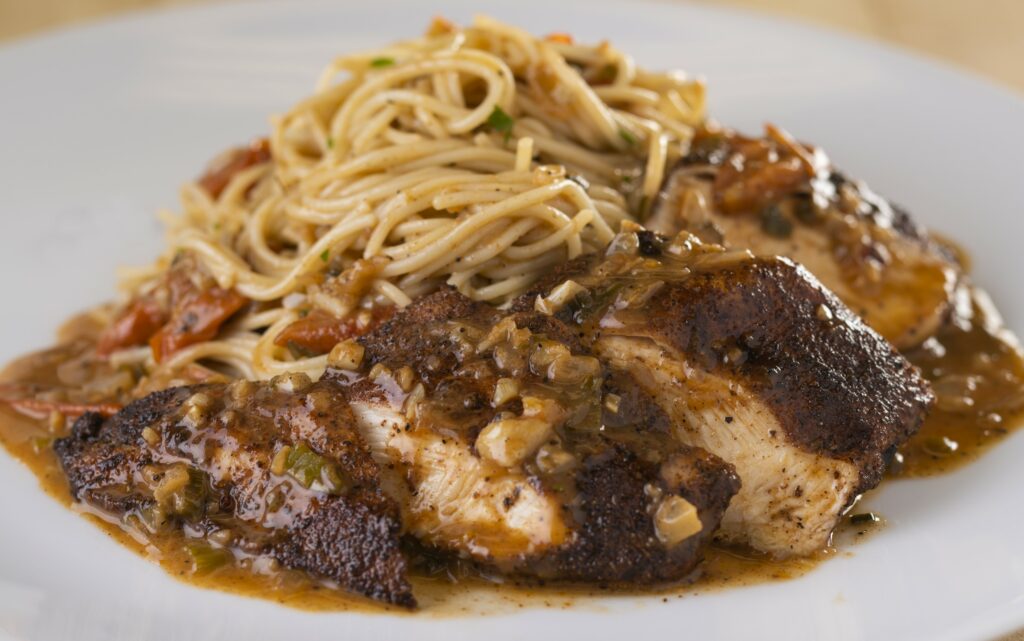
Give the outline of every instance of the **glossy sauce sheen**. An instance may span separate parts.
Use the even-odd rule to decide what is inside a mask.
[[[936,396],[936,402],[921,430],[901,448],[902,463],[898,459],[890,469],[890,476],[922,477],[947,472],[976,458],[1021,424],[1024,411],[1024,359],[1016,339],[1007,330],[997,327],[985,304],[973,304],[974,322],[950,324],[920,346],[904,353],[906,357],[917,366],[931,383]]]
[[[1013,336],[989,324],[984,305],[974,304],[974,322],[953,324],[907,355],[935,386],[939,402],[919,433],[905,445],[889,476],[924,476],[947,472],[979,455],[1020,424],[1024,405],[1024,360]],[[297,572],[263,567],[258,561],[220,567],[208,573],[196,573],[179,533],[143,537],[138,531],[126,531],[120,522],[75,506],[104,529],[112,538],[157,562],[172,576],[205,587],[276,601],[291,607],[312,610],[357,610],[375,612],[406,612],[351,596]],[[413,585],[422,611],[438,616],[495,614],[525,607],[585,607],[587,597],[615,594],[615,590],[586,587],[560,587],[493,583],[464,568],[440,567],[414,558]],[[777,561],[743,550],[712,546],[692,583],[651,589],[630,589],[628,596],[656,596],[665,601],[703,591],[794,578],[805,573],[837,551],[832,547],[808,558]],[[37,476],[43,489],[66,505],[72,505],[66,481],[49,443],[64,432],[66,426],[51,427],[49,420],[29,418],[0,403],[0,439],[9,452],[25,463]],[[54,359],[30,356],[11,365],[0,377],[0,384],[53,379]],[[843,545],[878,527],[878,523],[852,525],[846,518],[837,538]],[[79,323],[62,332],[62,340],[92,334]]]
[[[111,538],[146,558],[157,562],[173,577],[202,587],[270,600],[295,608],[314,611],[360,611],[409,615],[408,611],[359,598],[309,579],[302,573],[279,569],[254,572],[252,567],[224,566],[206,574],[194,574],[192,560],[185,550],[182,537],[176,533],[157,537],[123,529],[119,522],[93,512],[82,504],[73,504],[63,473],[55,456],[46,443],[52,436],[44,422],[26,417],[0,404],[0,439],[8,451],[28,466],[37,476],[43,489],[55,499],[77,511],[105,531]],[[615,589],[566,586],[543,586],[509,583],[499,584],[471,574],[462,568],[421,567],[413,574],[412,581],[421,607],[417,612],[436,616],[493,615],[525,607],[578,607],[585,598],[620,594]],[[805,573],[836,552],[831,548],[812,558],[772,561],[746,550],[714,547],[709,550],[695,582],[683,585],[629,590],[628,596],[654,596],[670,599],[704,591],[795,578]]]

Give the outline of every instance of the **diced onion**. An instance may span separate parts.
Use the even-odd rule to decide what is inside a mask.
[[[679,496],[673,495],[664,499],[657,508],[654,517],[655,530],[660,541],[667,546],[671,547],[700,532],[703,528],[696,508],[692,503]]]

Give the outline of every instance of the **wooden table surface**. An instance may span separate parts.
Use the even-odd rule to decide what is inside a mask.
[[[732,5],[775,13],[829,26],[894,44],[932,56],[1024,92],[1024,0],[695,0],[704,4]],[[215,0],[0,0],[0,42],[32,35],[54,27],[70,25],[126,11],[154,7],[208,3]],[[1001,641],[1024,641],[1023,630]]]

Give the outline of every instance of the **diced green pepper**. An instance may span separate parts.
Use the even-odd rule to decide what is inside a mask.
[[[226,565],[234,561],[234,557],[228,549],[214,547],[206,543],[195,541],[186,544],[185,548],[189,555],[192,561],[192,572],[195,574],[206,574]]]
[[[181,488],[172,494],[168,506],[168,511],[172,514],[183,517],[188,520],[195,520],[203,516],[206,506],[206,501],[208,493],[206,479],[206,475],[202,472],[193,468],[188,468],[188,482]]]
[[[324,457],[316,453],[304,443],[299,443],[291,449],[286,459],[285,466],[287,473],[297,480],[303,487],[310,488],[315,482],[319,481],[329,493],[339,493],[345,490],[344,482],[335,465]]]
[[[135,512],[134,515],[140,525],[150,533],[156,533],[161,531],[167,526],[168,522],[167,514],[159,505],[154,503]]]

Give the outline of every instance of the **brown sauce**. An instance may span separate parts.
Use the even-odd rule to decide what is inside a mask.
[[[56,500],[78,512],[105,531],[112,539],[159,565],[172,577],[202,587],[276,602],[286,606],[309,611],[354,611],[408,615],[407,611],[359,598],[310,579],[301,573],[279,569],[256,574],[251,567],[226,565],[206,574],[195,574],[191,557],[184,551],[181,538],[173,535],[143,538],[139,533],[124,530],[121,525],[72,502],[63,473],[48,443],[53,436],[45,421],[26,417],[0,403],[0,439],[7,451],[27,465],[38,478],[42,489]],[[716,546],[709,549],[697,576],[691,583],[625,591],[612,588],[525,585],[508,582],[500,584],[469,575],[453,580],[444,576],[412,575],[412,582],[420,607],[416,614],[446,617],[464,615],[494,615],[525,608],[599,607],[592,598],[610,596],[675,598],[706,591],[792,579],[801,576],[835,553],[831,548],[813,557],[774,561],[751,551]]]
[[[951,323],[922,345],[905,354],[931,382],[937,401],[920,431],[901,448],[900,456],[889,471],[892,477],[921,477],[945,473],[976,459],[1021,424],[1024,417],[1024,355],[1015,337],[1004,329],[983,293],[975,292],[971,320]]]
[[[1024,357],[1014,338],[999,326],[981,298],[975,298],[972,321],[950,325],[931,340],[907,354],[934,384],[939,401],[919,433],[903,447],[890,477],[917,477],[944,473],[976,458],[1022,423],[1024,412]],[[880,520],[860,518],[845,518],[834,539],[836,545],[810,557],[777,561],[747,550],[712,545],[691,583],[622,592],[611,588],[522,585],[511,582],[499,584],[468,574],[453,581],[449,574],[413,573],[412,582],[421,607],[417,616],[493,615],[524,608],[602,607],[593,597],[612,596],[669,600],[703,592],[795,578],[812,570],[817,564],[882,527]],[[409,613],[352,596],[296,572],[229,565],[198,575],[177,534],[145,538],[72,502],[67,484],[49,443],[67,429],[67,425],[44,418],[29,418],[0,402],[0,443],[34,472],[45,492],[92,520],[118,542],[161,565],[169,575],[201,587],[270,600],[291,607],[316,611],[361,611],[404,615]],[[0,374],[0,383],[42,383],[55,377],[54,352],[19,359]],[[61,331],[61,340],[87,340],[96,334],[85,317]]]

